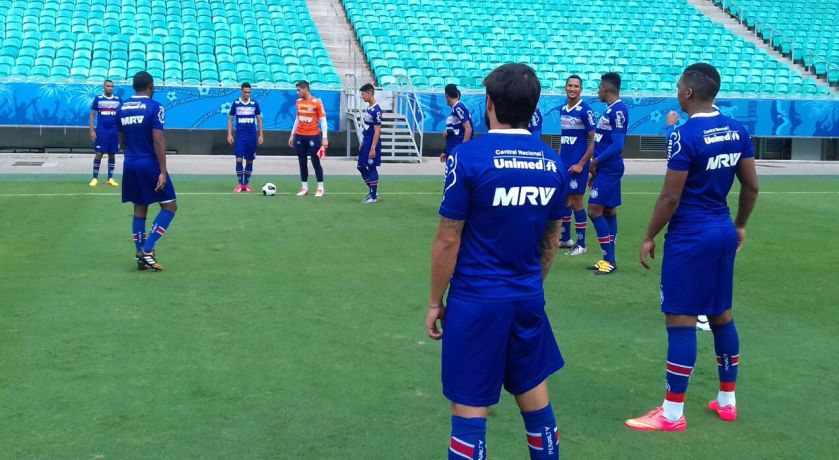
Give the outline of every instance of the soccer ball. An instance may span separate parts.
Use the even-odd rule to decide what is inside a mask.
[[[262,187],[262,192],[264,196],[273,196],[275,195],[277,190],[275,185],[272,183],[267,183]]]

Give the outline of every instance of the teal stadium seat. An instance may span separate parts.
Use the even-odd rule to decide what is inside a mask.
[[[235,0],[138,0],[130,2],[117,2],[113,0],[36,0],[31,2],[0,0],[0,78],[46,78],[61,80],[101,82],[106,77],[122,82],[138,71],[146,69],[169,84],[237,84],[247,79],[255,79],[264,84],[292,86],[299,77],[339,87],[340,81],[303,0],[257,0],[246,2]],[[293,77],[286,69],[285,63],[278,59],[285,45],[299,68]],[[282,69],[269,67],[273,64],[282,65]],[[232,64],[223,69],[222,63]]]
[[[812,52],[839,66],[839,28],[836,23],[839,16],[839,0],[790,0],[780,3],[767,0],[737,0],[736,7],[728,7],[729,12],[745,21],[750,27],[754,27],[757,20],[757,32],[779,50],[784,53],[790,53],[795,60],[801,60],[807,65],[813,65]],[[816,73],[831,82],[835,81],[828,72],[829,66],[818,66]],[[778,31],[790,39],[778,36],[774,31]],[[804,88],[811,95],[813,90]]]
[[[719,68],[724,76],[756,77],[751,81],[745,78],[722,88],[722,95],[732,95],[745,91],[766,95],[808,95],[812,90],[799,85],[782,87],[768,83],[777,72],[800,74],[703,15],[685,0],[666,0],[654,3],[638,0],[619,2],[596,0],[574,5],[575,14],[569,17],[566,4],[552,0],[531,0],[529,9],[520,10],[505,2],[460,1],[456,10],[446,0],[342,0],[360,43],[380,84],[391,82],[396,69],[405,69],[418,87],[439,91],[444,84],[458,80],[464,88],[479,89],[483,78],[489,70],[504,62],[521,61],[533,66],[547,91],[561,92],[567,76],[574,72],[584,77],[584,89],[590,93],[597,90],[600,74],[619,70],[629,91],[672,95],[678,78],[685,66],[696,61],[710,62]],[[830,33],[807,33],[808,39],[829,36],[838,45],[835,24]],[[791,0],[814,6],[817,0]],[[457,35],[446,24],[459,24]],[[768,0],[747,0],[753,2],[774,4]],[[839,4],[839,0],[826,0],[831,4]],[[406,56],[422,57],[409,60]]]

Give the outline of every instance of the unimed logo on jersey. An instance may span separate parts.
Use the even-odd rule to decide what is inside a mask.
[[[732,167],[736,166],[742,153],[736,153],[720,154],[709,158],[706,166],[706,170],[714,170],[724,168]]]
[[[508,188],[502,187],[496,187],[493,202],[493,207],[524,206],[522,205],[544,206],[548,205],[556,190],[554,187],[546,187],[525,186],[521,187],[512,187]]]

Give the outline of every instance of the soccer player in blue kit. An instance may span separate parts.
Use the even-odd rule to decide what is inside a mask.
[[[93,165],[92,178],[88,185],[94,187],[98,185],[98,177],[103,154],[108,154],[108,177],[107,184],[113,186],[120,185],[113,178],[116,161],[115,156],[119,149],[119,136],[116,116],[121,102],[120,97],[113,94],[115,84],[110,80],[105,80],[103,84],[103,94],[95,97],[92,102],[89,119],[89,136],[94,145],[95,155]]]
[[[136,251],[136,259],[139,269],[152,269],[159,272],[162,268],[155,256],[154,249],[157,242],[168,230],[174,217],[177,207],[175,190],[167,170],[165,137],[163,132],[164,122],[164,108],[152,98],[154,87],[153,78],[148,72],[142,71],[133,76],[134,96],[123,102],[118,114],[118,120],[121,142],[125,149],[122,195],[122,203],[131,202],[134,206],[132,228]],[[148,206],[153,203],[160,203],[161,209],[150,228],[150,235],[146,237],[146,220]]]
[[[526,128],[539,98],[541,86],[533,70],[524,64],[504,64],[484,79],[489,133],[454,149],[448,158],[444,195],[439,210],[441,217],[432,252],[431,285],[426,325],[429,338],[442,341],[442,372],[443,394],[452,402],[451,433],[448,459],[486,459],[486,419],[489,406],[498,403],[502,385],[514,396],[521,410],[531,459],[559,459],[559,449],[556,420],[550,403],[546,379],[564,364],[546,313],[543,282],[550,270],[556,251],[567,176],[555,151],[531,135]],[[442,300],[448,287],[447,306]],[[445,318],[441,333],[437,323]]]
[[[543,126],[543,118],[542,114],[538,106],[532,116],[527,128],[530,133],[537,139],[541,139],[542,130]]]
[[[617,269],[615,254],[616,237],[618,232],[617,217],[617,208],[621,203],[621,180],[624,173],[624,165],[622,154],[628,127],[628,111],[620,98],[621,77],[616,73],[610,72],[602,75],[598,93],[599,99],[609,106],[599,120],[595,132],[595,145],[593,157],[590,164],[590,174],[592,174],[588,213],[593,224],[603,253],[603,258],[590,268],[598,275],[610,275]]]
[[[713,335],[720,384],[718,396],[707,405],[724,421],[733,421],[737,418],[735,391],[739,358],[739,339],[731,311],[735,254],[742,248],[745,237],[745,227],[759,195],[752,143],[748,132],[737,122],[720,114],[713,104],[721,83],[719,72],[710,64],[698,63],[687,67],[677,85],[677,96],[683,111],[689,115],[688,121],[673,131],[668,140],[668,166],[662,190],[656,204],[640,250],[640,263],[649,270],[648,256],[655,257],[655,236],[667,225],[661,276],[661,310],[665,314],[668,338],[666,365],[666,391],[664,403],[643,416],[624,422],[630,428],[642,431],[680,431],[685,430],[684,399],[697,356],[696,324],[698,315],[707,315]],[[734,223],[726,200],[736,175],[740,183],[739,204]]]
[[[589,178],[589,163],[594,152],[595,122],[594,111],[581,99],[582,81],[578,75],[570,75],[566,81],[567,104],[560,109],[561,121],[561,144],[560,157],[566,170],[570,173],[568,185],[568,205],[564,210],[560,240],[560,247],[570,248],[565,254],[571,256],[586,254],[586,233],[588,217],[584,208],[583,196]],[[571,218],[573,212],[576,238],[572,240],[571,227]]]
[[[362,202],[366,204],[376,203],[378,199],[378,184],[379,176],[377,168],[381,165],[381,133],[382,111],[375,99],[375,87],[371,84],[367,83],[360,88],[361,97],[369,106],[365,112],[363,120],[364,124],[363,137],[359,152],[357,168],[369,190],[367,195]]]
[[[234,193],[247,192],[253,191],[249,184],[253,170],[253,163],[255,159],[257,146],[263,144],[263,121],[259,104],[251,98],[252,86],[246,82],[241,85],[241,97],[232,103],[229,113],[227,131],[227,140],[230,145],[234,145],[234,152],[236,159],[236,171],[238,183],[234,189]],[[233,126],[234,117],[236,122],[235,137],[234,141]],[[245,163],[243,168],[243,159]]]
[[[473,131],[473,127],[469,110],[460,100],[461,94],[456,85],[452,84],[448,84],[445,88],[445,96],[447,103],[451,108],[451,113],[446,120],[446,130],[443,135],[445,142],[445,148],[444,152],[440,157],[441,162],[445,162],[448,156],[454,148],[461,144],[469,141],[472,137]]]

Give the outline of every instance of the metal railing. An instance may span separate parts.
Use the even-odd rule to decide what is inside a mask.
[[[747,16],[751,14],[754,21],[754,35],[768,42],[771,47],[775,48],[774,38],[779,38],[787,40],[790,45],[790,56],[794,63],[795,59],[795,49],[805,49],[802,59],[806,56],[810,58],[809,65],[806,58],[804,60],[804,67],[813,74],[817,75],[813,68],[816,61],[824,62],[829,72],[830,69],[839,70],[839,65],[828,60],[814,51],[800,44],[791,36],[779,30],[772,25],[758,18],[758,15],[751,12],[734,1],[728,0],[722,0],[718,3],[724,11],[729,13],[742,25],[748,26]],[[768,31],[768,39],[766,36],[766,31]],[[758,30],[762,28],[763,32]]]
[[[806,67],[809,71],[817,75],[818,75],[815,67],[817,62],[823,63],[825,66],[825,74],[827,77],[828,83],[830,83],[830,78],[829,78],[831,70],[839,72],[839,64],[829,61],[821,55],[815,53],[815,51],[808,50],[805,55],[810,58],[810,63]],[[807,61],[805,58],[805,63]]]
[[[398,139],[397,135],[400,127],[404,126],[419,160],[421,161],[424,141],[424,128],[423,124],[425,117],[417,92],[410,78],[406,75],[396,76],[392,87],[380,88],[383,94],[392,93],[393,119],[393,128],[389,129],[388,138],[391,146],[397,145]],[[358,142],[362,141],[361,127],[363,123],[363,118],[367,105],[361,98],[357,89],[358,85],[356,75],[348,72],[344,78],[344,101],[345,105],[347,142],[346,156],[352,156],[353,152],[351,148],[352,132],[355,131]],[[397,156],[392,150],[391,156]],[[404,137],[400,141],[405,142]]]
[[[347,55],[351,57],[351,67],[353,74],[357,75],[359,70],[357,59],[357,54],[353,48],[354,35],[353,37],[354,28],[350,26],[349,29],[350,31],[347,35]],[[333,13],[332,28],[335,31],[347,16],[342,7],[337,7],[336,6],[336,2],[331,2],[330,6]]]
[[[407,127],[416,146],[418,151],[419,156],[421,159],[423,154],[424,134],[424,125],[425,115],[418,97],[417,91],[408,75],[399,75],[395,77],[394,90],[394,111],[406,117]],[[417,145],[417,137],[420,139]]]

